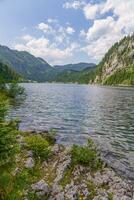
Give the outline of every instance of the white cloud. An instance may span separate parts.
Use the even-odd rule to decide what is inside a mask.
[[[43,37],[39,38],[36,38],[29,35],[25,35],[20,39],[22,39],[21,43],[16,44],[14,47],[16,50],[23,51],[27,51],[36,56],[37,57],[41,57],[48,61],[52,64],[56,64],[64,62],[63,61],[72,57],[74,52],[77,50],[78,46],[78,44],[76,43],[69,43],[71,44],[67,47],[62,49],[57,46],[57,44],[53,43],[51,43],[48,39]]]
[[[79,36],[82,37],[86,37],[87,35],[86,31],[83,29],[79,31],[81,32],[80,33]]]
[[[95,20],[92,27],[90,28],[89,29],[87,33],[87,39],[90,40],[95,40],[103,36],[103,37],[108,34],[112,35],[111,34],[112,31],[113,33],[113,30],[115,23],[114,19],[112,17],[108,17],[105,19]]]
[[[92,20],[92,26],[89,27],[88,31],[86,31],[82,30],[80,34],[81,35],[85,36],[86,40],[86,46],[81,48],[83,52],[88,52],[89,56],[98,60],[100,60],[111,46],[125,36],[134,32],[134,1],[132,0],[108,0],[104,3],[99,3],[94,5],[88,4],[83,8],[84,16],[85,14],[86,19],[91,20]],[[114,13],[110,16],[107,15],[109,15],[109,11],[113,11],[110,13]]]
[[[76,10],[82,7],[86,4],[85,1],[79,0],[75,0],[77,1],[67,2],[64,4],[63,3],[63,8],[68,9],[75,9]]]
[[[63,7],[67,9],[82,9],[85,19],[89,21],[89,28],[86,30],[82,29],[79,34],[80,38],[77,38],[77,34],[76,30],[72,27],[70,23],[66,23],[65,26],[60,25],[57,19],[52,19],[50,18],[44,22],[40,23],[36,28],[41,31],[43,37],[34,37],[30,35],[25,35],[21,38],[22,40],[20,43],[15,45],[15,48],[19,50],[25,50],[30,52],[36,56],[39,56],[47,60],[51,63],[63,63],[74,55],[76,51],[80,50],[89,56],[89,59],[94,59],[99,61],[113,44],[118,41],[126,35],[131,34],[134,30],[134,0],[106,0],[102,2],[93,4],[93,0],[88,3],[84,3],[87,1],[79,0],[73,1],[69,0],[71,1],[66,2]],[[74,32],[75,34],[75,41],[77,40],[79,43],[74,42]]]
[[[100,10],[101,4],[100,5],[98,4],[94,4],[94,5],[89,3],[89,4],[86,5],[83,9],[84,14],[86,18],[87,19],[91,20],[96,18],[97,15]]]
[[[47,22],[51,24],[52,23],[58,23],[58,20],[57,19],[49,18],[48,17]]]
[[[52,27],[53,26],[48,25],[50,24],[45,23],[41,22],[43,23],[38,24],[37,29],[41,30],[42,31],[47,34],[55,33],[54,32],[54,31]]]
[[[71,35],[75,32],[74,28],[73,28],[69,26],[66,28],[66,32]]]

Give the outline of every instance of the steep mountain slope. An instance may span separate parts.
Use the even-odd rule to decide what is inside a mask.
[[[96,67],[87,69],[86,71],[84,70],[78,73],[74,72],[69,74],[63,74],[61,78],[61,79],[58,76],[58,80],[66,80],[68,82],[72,82],[87,83],[91,83],[107,85],[134,85],[134,33],[133,35],[125,37],[119,42],[118,42],[111,47],[102,60]]]
[[[52,67],[45,61],[43,59],[34,57],[34,56],[29,53],[24,51],[20,51],[12,50],[7,47],[3,46],[0,46],[0,61],[3,63],[7,64],[13,68],[17,73],[21,74],[24,78],[32,80],[40,81],[44,81],[45,79],[45,71]]]
[[[2,63],[0,63],[0,83],[7,82],[11,82],[13,80],[17,80],[19,77],[19,75],[13,70],[8,66]]]
[[[109,85],[120,85],[118,84],[127,85],[133,85],[134,83],[134,33],[133,35],[125,37],[119,42],[114,45],[113,46],[107,53],[100,63],[97,68],[96,75],[95,80],[94,78],[94,83],[99,83]]]

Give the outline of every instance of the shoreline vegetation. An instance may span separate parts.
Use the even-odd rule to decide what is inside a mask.
[[[24,90],[16,84],[11,84],[9,85],[1,85],[0,96],[0,200],[36,200],[40,199],[51,200],[125,200],[131,200],[134,198],[133,193],[133,187],[132,183],[120,177],[109,167],[101,160],[99,151],[94,143],[91,139],[88,140],[87,145],[83,146],[74,145],[70,147],[66,147],[56,143],[55,131],[34,132],[36,131],[23,132],[19,130],[19,124],[18,120],[10,121],[6,121],[5,118],[11,101],[17,97],[23,94]]]

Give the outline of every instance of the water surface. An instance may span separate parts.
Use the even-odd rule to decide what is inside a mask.
[[[26,100],[19,106],[12,109],[9,117],[14,118],[18,117],[21,121],[20,128],[23,130],[43,130],[52,128],[56,129],[58,142],[65,144],[71,144],[73,143],[82,144],[86,143],[88,137],[90,136],[99,144],[104,158],[109,164],[123,174],[130,178],[134,179],[134,88],[122,88],[102,87],[85,85],[69,84],[59,84],[35,83],[33,84],[24,84],[27,95]]]

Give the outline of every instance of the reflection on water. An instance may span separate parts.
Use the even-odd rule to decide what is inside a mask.
[[[128,176],[134,179],[134,88],[121,88],[101,87],[85,85],[65,84],[36,84],[24,84],[27,94],[26,100],[20,105],[12,109],[9,117],[17,117],[21,119],[20,128],[24,130],[30,130],[34,129],[41,130],[53,128],[57,130],[58,135],[57,137],[59,142],[66,144],[70,144],[74,143],[83,144],[86,142],[89,135],[95,139],[98,142],[103,153],[104,158],[110,163],[110,165],[122,172]]]

